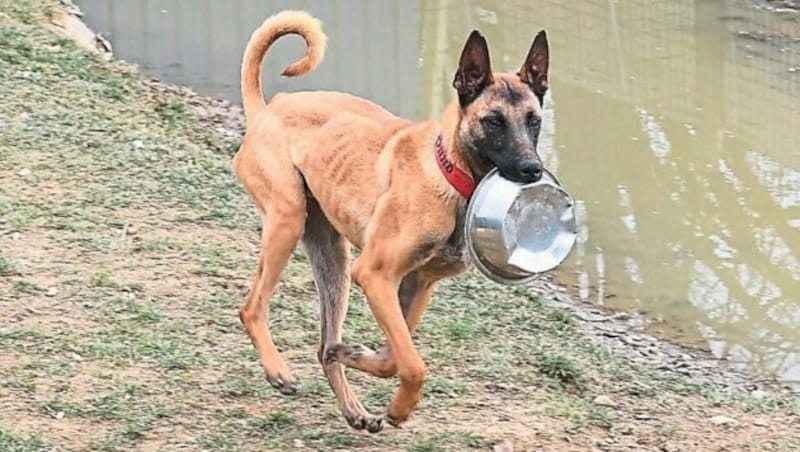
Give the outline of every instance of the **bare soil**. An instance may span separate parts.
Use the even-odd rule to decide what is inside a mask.
[[[431,373],[421,406],[407,426],[373,435],[351,430],[342,419],[316,360],[318,308],[308,265],[299,249],[288,267],[273,305],[272,327],[278,344],[302,382],[297,395],[281,396],[264,381],[256,356],[236,317],[256,262],[260,224],[254,210],[229,169],[242,129],[241,111],[222,101],[201,98],[187,89],[146,80],[124,61],[109,61],[42,26],[62,11],[57,1],[0,2],[0,241],[0,450],[467,450],[796,450],[800,445],[800,400],[784,389],[710,359],[702,350],[690,350],[645,334],[635,316],[605,312],[575,302],[566,289],[545,278],[529,288],[509,288],[492,283],[473,271],[440,285],[415,339]],[[354,289],[345,329],[346,339],[373,345],[383,342],[360,292]],[[349,376],[371,411],[382,411],[396,383],[350,372]]]

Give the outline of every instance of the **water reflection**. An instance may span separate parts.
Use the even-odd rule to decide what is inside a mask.
[[[279,75],[280,71],[263,71],[264,86],[273,91],[287,91],[307,88],[344,90],[372,98],[406,116],[417,116],[420,100],[420,76],[418,68],[418,22],[414,19],[417,1],[355,1],[237,0],[224,1],[208,0],[139,0],[134,2],[114,0],[81,0],[77,2],[87,14],[86,21],[111,41],[116,55],[138,64],[147,72],[161,79],[184,83],[207,95],[239,101],[239,72],[242,53],[252,31],[265,19],[269,12],[285,9],[307,8],[322,19],[327,33],[337,38],[329,40],[326,63],[301,80],[290,80]],[[293,35],[277,42],[267,59],[268,64],[279,66],[295,60],[305,50],[302,40]]]
[[[716,355],[728,357],[792,381],[800,378],[800,171],[800,22],[753,10],[749,2],[699,0],[538,2],[450,0],[418,2],[338,1],[303,1],[301,6],[320,17],[331,39],[327,58],[317,72],[302,80],[282,80],[274,70],[303,51],[299,40],[282,40],[270,56],[264,82],[269,90],[342,89],[374,99],[400,114],[421,119],[436,116],[453,97],[450,84],[458,54],[469,29],[479,27],[488,38],[495,70],[517,70],[537,28],[548,28],[552,50],[552,90],[546,100],[547,119],[543,129],[543,160],[576,197],[579,232],[575,251],[559,275],[587,302],[646,311],[655,328],[679,329],[688,340],[703,340]],[[135,61],[159,77],[190,84],[202,92],[238,101],[238,65],[242,49],[252,29],[271,11],[299,5],[290,1],[239,0],[227,2],[173,0],[130,2],[83,0],[90,24],[109,35],[119,56]]]
[[[586,194],[587,219],[597,254],[603,254],[603,276],[593,268],[591,259],[573,264],[584,295],[596,287],[621,294],[614,303],[638,307],[689,326],[694,319],[701,325],[697,330],[719,355],[746,361],[794,380],[800,379],[797,289],[800,285],[796,259],[791,250],[800,248],[798,237],[786,228],[796,220],[800,187],[797,182],[799,123],[798,81],[787,70],[798,57],[796,42],[778,37],[754,50],[752,43],[738,44],[735,25],[718,20],[731,14],[724,4],[706,3],[680,15],[694,18],[694,23],[657,22],[646,32],[666,38],[656,46],[615,52],[630,83],[620,82],[612,95],[600,88],[569,99],[571,81],[564,81],[563,89],[554,89],[555,116],[560,130],[588,115],[603,118],[577,138],[555,135],[562,163],[559,175],[575,191]],[[617,158],[570,159],[566,154],[589,144],[615,153]],[[619,32],[609,35],[635,38],[641,30],[618,19]],[[780,45],[780,64],[759,59]],[[589,171],[606,177],[606,181],[586,177]],[[629,123],[635,114],[638,125]],[[616,268],[617,278],[608,276]]]

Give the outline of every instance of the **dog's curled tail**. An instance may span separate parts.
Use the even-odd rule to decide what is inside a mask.
[[[303,75],[315,69],[324,57],[327,38],[323,32],[321,22],[317,19],[304,11],[288,10],[276,14],[269,17],[252,33],[245,50],[242,63],[241,74],[241,84],[243,103],[246,118],[250,116],[266,106],[261,86],[261,69],[264,57],[272,44],[279,38],[288,34],[298,34],[305,40],[307,48],[304,57],[285,68],[281,75],[292,77]]]

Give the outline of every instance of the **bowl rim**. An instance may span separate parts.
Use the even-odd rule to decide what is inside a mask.
[[[474,266],[482,273],[491,280],[498,283],[509,285],[522,285],[527,284],[539,278],[551,270],[536,272],[527,276],[516,278],[510,278],[499,274],[491,270],[487,264],[482,261],[475,250],[471,230],[474,222],[473,215],[475,208],[474,195],[480,193],[481,187],[488,183],[491,177],[500,171],[495,167],[488,171],[476,187],[473,193],[473,196],[468,203],[464,225],[464,229],[465,239],[469,255]],[[543,169],[553,181],[554,185],[562,191],[570,200],[570,204],[574,206],[574,201],[572,197],[561,185],[557,177],[544,167]],[[529,184],[519,184],[521,188],[531,185],[539,184],[541,182],[537,181]],[[551,184],[547,180],[545,184]]]

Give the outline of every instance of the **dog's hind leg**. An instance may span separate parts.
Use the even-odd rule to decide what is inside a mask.
[[[258,266],[251,289],[240,311],[240,318],[257,352],[269,383],[286,395],[296,392],[296,381],[286,363],[276,348],[269,331],[269,303],[282,272],[299,240],[303,234],[306,204],[302,179],[293,165],[278,154],[270,162],[264,162],[257,152],[244,144],[234,160],[236,172],[256,204],[263,220],[262,240]]]
[[[363,407],[351,389],[344,373],[344,365],[325,358],[327,348],[341,341],[343,324],[348,306],[348,299],[351,283],[349,264],[350,258],[350,247],[346,239],[337,232],[322,212],[317,202],[312,198],[307,201],[308,206],[304,237],[302,241],[311,265],[320,299],[321,335],[318,357],[330,386],[337,398],[339,408],[350,426],[357,429],[365,429],[374,434],[382,429],[382,418],[370,415]]]
[[[327,352],[329,361],[337,361],[348,367],[364,371],[376,377],[387,378],[394,376],[397,371],[397,366],[388,344],[384,345],[376,351],[360,344],[343,344],[339,343],[328,348]],[[412,272],[403,278],[398,291],[398,296],[402,311],[409,331],[413,334],[431,298],[434,287],[434,280],[427,278],[418,272]]]

